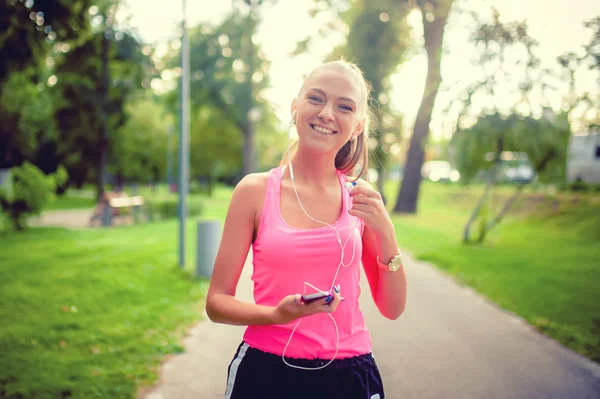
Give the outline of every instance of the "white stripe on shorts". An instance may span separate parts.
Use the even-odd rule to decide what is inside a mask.
[[[235,383],[236,375],[240,364],[246,352],[250,345],[243,343],[236,357],[233,361],[230,368],[229,372],[229,376],[227,382],[225,395],[225,399],[230,399],[232,394]]]

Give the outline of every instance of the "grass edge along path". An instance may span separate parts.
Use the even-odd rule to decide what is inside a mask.
[[[181,270],[176,264],[177,222],[168,222],[119,227],[108,229],[71,230],[53,228],[36,228],[22,234],[3,236],[0,242],[3,264],[0,270],[0,317],[3,321],[0,339],[0,398],[48,398],[65,397],[88,398],[132,398],[140,387],[151,384],[156,380],[160,365],[166,355],[182,352],[181,342],[190,325],[199,320],[208,281],[194,279],[188,270]],[[189,221],[187,228],[190,240],[195,223]]]
[[[442,185],[424,184],[424,190],[420,200],[418,215],[392,215],[400,245],[418,259],[429,262],[452,277],[460,284],[469,286],[498,306],[521,317],[540,332],[594,361],[600,362],[600,309],[596,304],[600,303],[600,294],[595,282],[600,281],[600,215],[600,203],[597,196],[579,196],[567,195],[561,198],[530,193],[528,198],[517,203],[513,212],[494,230],[483,245],[475,243],[466,245],[461,242],[463,227],[482,187],[446,187]],[[511,188],[504,187],[499,190],[504,197],[510,194]],[[495,205],[498,209],[502,204],[499,194]]]

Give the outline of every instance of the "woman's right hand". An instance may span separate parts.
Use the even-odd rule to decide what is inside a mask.
[[[336,291],[334,288],[332,301],[327,303],[327,297],[310,303],[305,303],[301,301],[302,296],[299,294],[293,295],[289,295],[283,298],[278,305],[273,311],[272,317],[273,319],[273,324],[287,324],[297,319],[319,313],[330,313],[335,312],[340,302],[344,299],[339,292],[339,285]]]

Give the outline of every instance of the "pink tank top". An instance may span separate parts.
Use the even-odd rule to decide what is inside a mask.
[[[310,229],[297,229],[290,226],[283,220],[280,208],[280,190],[283,167],[270,170],[257,237],[253,245],[253,265],[254,299],[257,304],[276,306],[287,295],[315,291],[307,287],[304,291],[304,281],[308,282],[322,290],[329,291],[340,261],[341,249],[333,229],[328,226]],[[358,303],[360,292],[360,271],[362,248],[361,238],[365,223],[348,214],[351,204],[349,192],[344,186],[347,180],[346,175],[338,171],[343,201],[343,208],[340,218],[332,225],[339,231],[343,244],[350,235],[345,247],[344,262],[348,267],[341,266],[335,283],[341,285],[341,294],[346,300],[339,304],[333,315],[339,331],[339,348],[336,358],[346,358],[371,352],[371,339]],[[328,314],[318,314],[302,318],[285,352],[286,357],[310,359],[332,359],[336,351],[336,333],[334,324]],[[282,355],[297,320],[285,325],[251,325],[245,330],[244,341],[250,346],[266,352]]]

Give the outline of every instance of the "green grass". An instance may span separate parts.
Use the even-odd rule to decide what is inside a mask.
[[[159,364],[166,354],[181,352],[180,339],[190,324],[199,319],[208,282],[191,278],[195,257],[196,220],[188,220],[186,227],[186,271],[177,267],[177,220],[165,222],[99,229],[73,230],[41,228],[0,237],[1,264],[0,269],[0,317],[3,327],[0,332],[0,398],[131,398],[139,388],[155,381]],[[596,361],[600,360],[599,302],[600,260],[600,203],[597,196],[583,196],[575,203],[569,196],[558,199],[558,208],[542,194],[526,194],[527,199],[516,204],[515,211],[491,233],[485,244],[461,244],[462,228],[482,188],[424,183],[422,187],[418,216],[393,216],[400,245],[419,258],[430,261],[462,283],[470,285],[499,305],[525,318],[541,331]],[[217,187],[213,197],[205,200],[205,218],[224,219],[232,189]],[[499,208],[501,198],[510,194],[511,188],[503,187],[496,191],[494,207]],[[391,206],[394,202],[397,186],[389,183],[386,189]]]
[[[574,203],[573,196],[556,197],[556,203],[543,194],[528,193],[516,205],[511,215],[492,231],[485,243],[464,245],[461,241],[463,228],[483,187],[447,186],[425,183],[421,194],[418,216],[393,216],[399,244],[420,259],[429,261],[456,278],[459,282],[472,287],[502,307],[523,317],[540,331],[556,339],[563,344],[600,363],[600,293],[596,285],[600,278],[600,196],[582,196]],[[501,200],[511,193],[511,188],[503,187],[496,190],[494,210],[500,210]],[[396,187],[388,187],[390,198],[395,197]],[[472,236],[477,236],[475,225]]]
[[[43,211],[52,211],[61,210],[95,208],[96,201],[92,198],[87,198],[74,196],[64,195],[62,196],[57,196],[55,200],[50,202],[44,207]]]
[[[132,398],[139,387],[154,382],[159,364],[166,354],[181,352],[181,337],[190,324],[199,319],[208,282],[191,278],[194,261],[196,220],[188,220],[186,227],[186,271],[177,267],[178,251],[178,223],[174,221],[99,229],[71,230],[52,228],[32,229],[23,234],[11,234],[0,237],[0,252],[3,258],[0,269],[0,317],[3,326],[0,332],[0,398]],[[207,201],[206,218],[224,215],[224,201]]]

